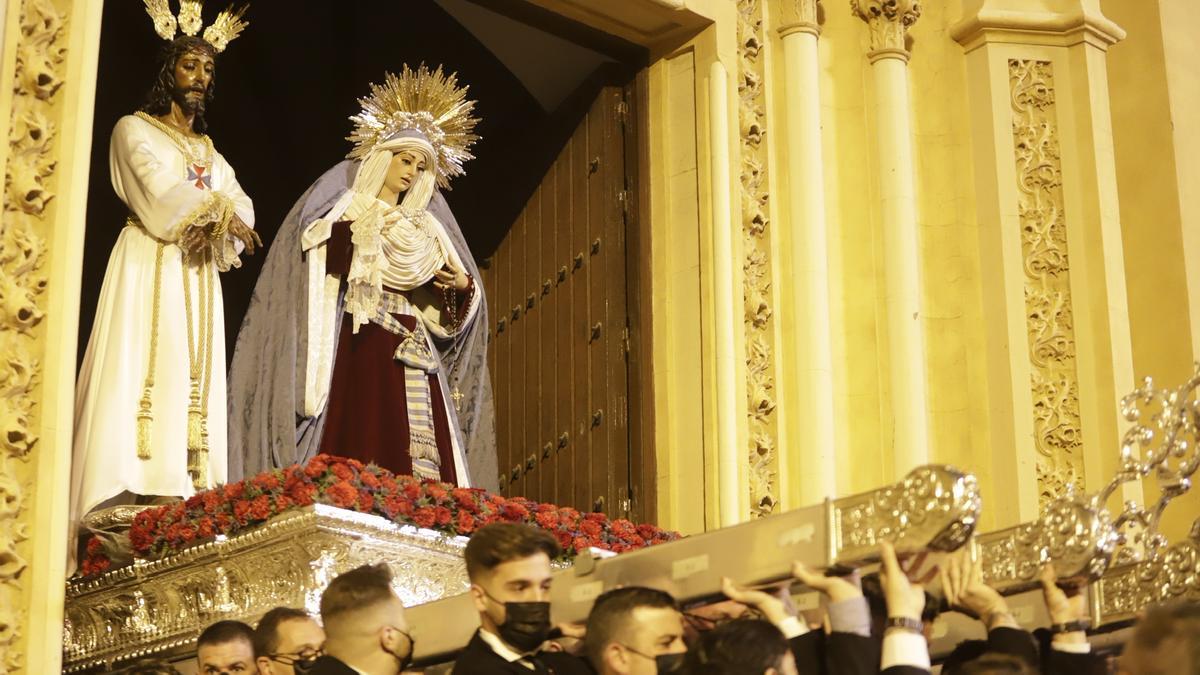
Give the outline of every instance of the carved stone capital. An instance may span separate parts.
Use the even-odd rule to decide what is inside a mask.
[[[783,36],[801,32],[819,35],[820,31],[818,19],[818,7],[821,0],[781,0],[778,5],[780,16],[778,32]]]
[[[866,22],[870,32],[870,51],[868,55],[873,63],[882,58],[899,58],[907,60],[909,53],[905,44],[908,28],[915,24],[921,13],[919,0],[851,0],[851,8],[854,14]]]

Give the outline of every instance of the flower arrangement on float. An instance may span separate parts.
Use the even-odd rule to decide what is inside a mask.
[[[453,536],[468,536],[478,528],[494,522],[524,523],[547,530],[557,538],[566,558],[593,547],[618,553],[678,539],[681,535],[647,524],[636,525],[625,519],[609,519],[604,513],[590,513],[516,497],[506,497],[482,490],[396,475],[378,466],[321,453],[307,463],[261,473],[253,477],[194,494],[186,500],[141,511],[135,516],[128,537],[135,558],[157,559],[214,539],[217,535],[234,536],[288,510],[319,503],[384,517],[396,523],[435,530]],[[114,566],[101,539],[92,536],[79,572],[85,577],[100,575]]]

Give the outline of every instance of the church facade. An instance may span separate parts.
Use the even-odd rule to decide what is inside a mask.
[[[1040,507],[1072,486],[1091,492],[1109,482],[1119,465],[1124,423],[1118,401],[1149,375],[1166,387],[1187,380],[1200,351],[1200,137],[1184,123],[1200,101],[1194,68],[1200,11],[1184,0],[840,0],[527,0],[530,5],[646,48],[651,62],[637,77],[638,104],[630,113],[641,140],[633,208],[642,233],[632,253],[641,272],[638,330],[631,337],[642,439],[653,459],[647,483],[657,524],[689,535],[892,483],[920,464],[947,463],[975,473],[984,501],[984,532],[1038,519]],[[0,112],[8,125],[0,262],[0,671],[55,672],[59,670],[84,213],[93,123],[102,4],[99,0],[8,0],[3,9]],[[1193,491],[1167,511],[1163,531],[1172,542],[1185,539],[1200,500]],[[1152,503],[1156,487],[1131,482],[1113,500]]]

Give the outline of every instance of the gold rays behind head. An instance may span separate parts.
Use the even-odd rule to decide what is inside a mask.
[[[432,71],[422,63],[415,71],[406,65],[400,75],[387,72],[383,84],[372,84],[370,95],[359,100],[363,110],[350,118],[356,127],[348,138],[355,146],[347,157],[362,160],[401,131],[414,130],[422,133],[434,148],[438,187],[449,188],[449,178],[464,174],[464,162],[474,158],[469,149],[479,138],[473,131],[479,120],[471,115],[476,102],[466,98],[468,87],[458,87],[456,74],[445,74],[440,66]]]

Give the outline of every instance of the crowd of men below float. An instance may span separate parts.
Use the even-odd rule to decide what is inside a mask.
[[[634,585],[608,591],[597,598],[584,626],[551,625],[548,595],[552,580],[551,562],[560,552],[555,538],[527,525],[493,524],[476,531],[463,554],[481,627],[452,665],[430,667],[426,672],[539,675],[674,673],[728,675],[869,675],[917,675],[933,671],[928,646],[929,628],[939,611],[958,611],[979,619],[987,629],[987,639],[961,642],[941,665],[943,675],[996,675],[1122,673],[1133,675],[1200,675],[1200,604],[1185,603],[1151,609],[1139,622],[1120,656],[1094,653],[1088,640],[1085,596],[1080,588],[1062,588],[1049,565],[1041,573],[1042,592],[1053,627],[1030,634],[1015,622],[1002,595],[983,583],[980,564],[963,551],[942,562],[934,595],[909,580],[890,545],[881,545],[879,578],[825,576],[795,564],[795,579],[824,595],[824,616],[802,618],[790,601],[786,584],[767,590],[740,588],[726,578],[722,589],[729,600],[684,612],[668,592]],[[410,669],[415,641],[386,563],[355,568],[336,577],[320,597],[320,623],[300,609],[281,607],[265,613],[256,629],[235,620],[210,625],[198,638],[196,661],[201,675],[256,672],[264,675],[331,674],[395,675]],[[144,661],[123,668],[122,673],[158,674],[179,672],[163,662]]]

